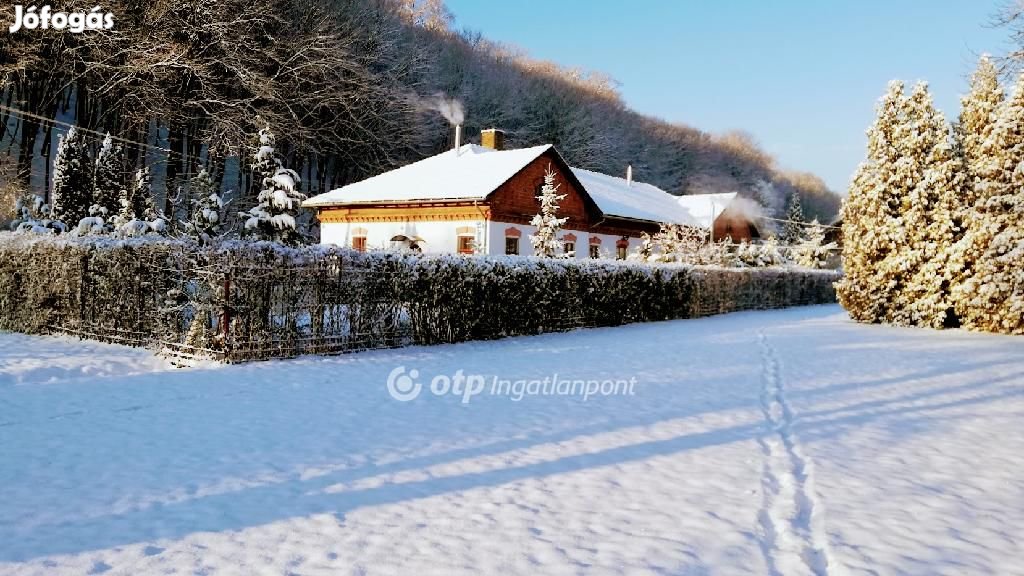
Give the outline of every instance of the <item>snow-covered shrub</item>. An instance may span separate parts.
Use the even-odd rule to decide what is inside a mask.
[[[762,267],[783,266],[789,263],[783,254],[783,250],[779,245],[775,237],[770,236],[763,243],[757,244],[744,241],[737,245],[735,249],[735,257],[744,265],[750,267]]]
[[[239,213],[246,234],[257,239],[268,240],[287,245],[296,245],[302,243],[304,236],[298,226],[299,212],[302,203],[307,197],[298,190],[301,179],[295,171],[285,168],[282,160],[276,152],[274,135],[269,128],[260,129],[257,147],[253,157],[255,173],[261,189],[257,197],[257,205],[244,212]]]
[[[32,196],[28,198],[19,198],[16,203],[16,209],[17,217],[11,222],[10,227],[12,231],[23,234],[51,235],[66,232],[66,225],[62,222],[49,219],[50,209],[41,196]]]
[[[549,257],[559,257],[564,256],[563,243],[559,236],[562,227],[569,218],[557,217],[560,201],[564,199],[566,195],[557,193],[559,186],[555,181],[555,174],[549,167],[545,174],[541,192],[537,198],[540,203],[540,213],[534,216],[530,223],[537,228],[537,232],[529,237],[536,256]]]

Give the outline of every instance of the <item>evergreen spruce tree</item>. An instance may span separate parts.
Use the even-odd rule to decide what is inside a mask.
[[[806,228],[802,239],[791,251],[793,260],[797,265],[808,268],[818,269],[825,268],[832,251],[836,248],[835,243],[825,243],[825,230],[815,218]]]
[[[905,240],[905,232],[900,219],[903,199],[917,183],[901,164],[908,130],[907,120],[908,104],[902,81],[892,81],[877,108],[877,118],[868,131],[867,157],[855,173],[842,209],[844,246],[842,252],[844,276],[836,285],[840,302],[853,319],[864,322],[883,322],[891,317],[893,301],[903,280],[903,273],[897,261],[892,257]]]
[[[787,244],[792,245],[798,243],[802,237],[805,221],[799,194],[797,192],[793,192],[790,197],[785,225],[783,235],[783,239]]]
[[[540,202],[540,213],[533,217],[530,224],[537,228],[537,233],[529,236],[536,256],[551,257],[561,256],[563,252],[563,244],[559,236],[562,227],[568,219],[556,217],[560,202],[566,195],[557,193],[560,185],[555,183],[555,174],[549,166],[544,177],[544,182],[540,194],[537,198]]]
[[[192,190],[193,204],[192,217],[187,229],[190,235],[201,243],[206,244],[221,236],[224,222],[224,200],[211,176],[204,168],[192,180],[190,184]]]
[[[1016,334],[1024,334],[1024,221],[1024,91],[1024,74],[1016,84],[1013,95],[1002,107],[991,133],[982,144],[977,179],[974,186],[976,201],[967,222],[967,233],[958,248],[958,260],[964,263],[965,280],[953,287],[953,297],[959,319],[968,328]]]
[[[281,159],[276,152],[274,136],[268,127],[260,130],[256,150],[253,156],[256,178],[261,179],[261,189],[257,197],[257,205],[246,212],[239,213],[239,217],[244,218],[244,231],[255,238],[293,245],[301,243],[304,235],[298,229],[298,213],[302,202],[306,197],[297,190],[301,180],[295,171],[285,168]]]
[[[69,228],[76,228],[81,219],[88,217],[91,203],[93,171],[84,137],[76,127],[72,127],[60,140],[54,162],[53,175],[53,184],[51,202],[52,218],[63,223]]]
[[[112,219],[120,210],[119,200],[126,193],[127,187],[124,181],[124,153],[122,145],[113,143],[111,136],[108,132],[96,157],[94,174],[91,215]]]

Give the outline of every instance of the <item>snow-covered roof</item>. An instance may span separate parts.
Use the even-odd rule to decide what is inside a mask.
[[[307,207],[332,206],[341,204],[483,199],[539,156],[553,147],[548,145],[520,149],[499,151],[473,144],[465,144],[457,151],[451,150],[376,176],[312,197],[302,204]]]
[[[721,215],[737,196],[736,192],[723,193],[688,195],[680,196],[676,198],[678,205],[687,212],[690,217],[702,228],[711,228],[714,219]]]
[[[605,215],[632,219],[679,224],[696,225],[696,221],[676,201],[676,197],[653,185],[634,181],[630,184],[626,179],[578,168],[571,169],[586,191]]]

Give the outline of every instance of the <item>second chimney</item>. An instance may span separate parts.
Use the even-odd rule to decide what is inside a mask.
[[[491,128],[493,129],[486,129],[481,131],[481,146],[495,150],[504,150],[505,133],[503,130]]]

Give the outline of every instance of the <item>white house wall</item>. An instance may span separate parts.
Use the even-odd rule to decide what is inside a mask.
[[[457,229],[470,227],[475,231],[474,236],[478,243],[486,237],[486,222],[482,219],[477,220],[435,221],[322,223],[321,228],[321,243],[342,246],[352,246],[353,232],[358,229],[365,230],[366,246],[368,250],[381,249],[388,249],[392,247],[391,239],[396,236],[403,235],[411,238],[420,237],[426,242],[419,244],[424,253],[457,253]]]
[[[472,228],[475,232],[474,240],[484,254],[505,255],[505,242],[507,231],[512,228],[519,231],[519,255],[533,254],[529,236],[536,233],[536,226],[480,220],[441,221],[376,222],[326,223],[321,224],[321,243],[352,247],[353,230],[365,230],[367,250],[392,248],[391,238],[401,234],[410,238],[419,237],[426,241],[421,246],[425,253],[457,253],[458,229]],[[576,258],[588,258],[591,238],[600,238],[601,257],[616,258],[616,245],[621,236],[598,234],[575,230],[562,230],[561,237],[571,234],[576,236]],[[628,252],[633,252],[640,244],[640,238],[629,238]]]

